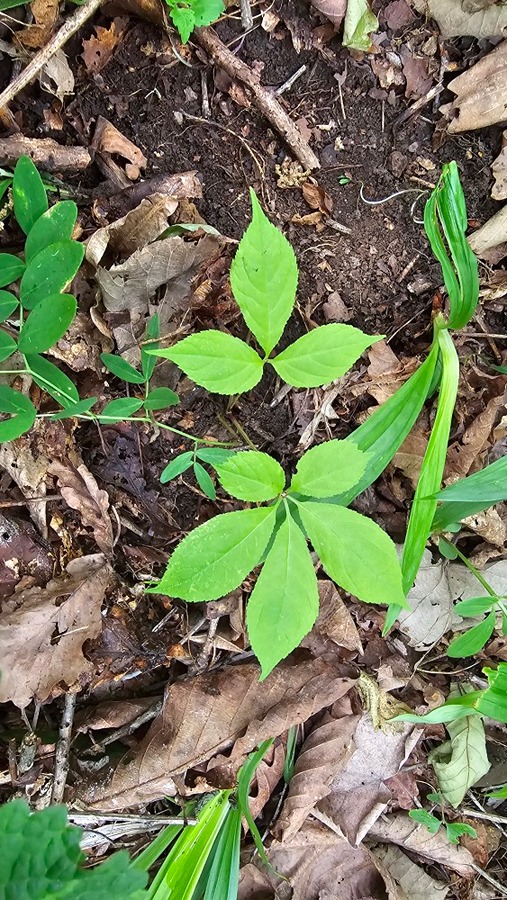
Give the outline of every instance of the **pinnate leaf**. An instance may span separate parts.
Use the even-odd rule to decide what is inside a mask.
[[[144,376],[139,372],[129,363],[120,356],[113,354],[105,353],[101,353],[100,358],[105,367],[113,374],[125,381],[129,383],[139,384],[143,384],[145,380]]]
[[[25,245],[25,258],[27,263],[32,259],[42,250],[54,243],[64,240],[70,240],[77,218],[77,206],[74,201],[66,200],[57,203],[39,217],[29,232]]]
[[[297,263],[293,249],[285,237],[266,217],[253,190],[251,190],[252,220],[242,238],[231,266],[230,277],[232,290],[246,323],[265,352],[268,355],[279,341],[294,305],[298,276]]]
[[[20,290],[21,302],[26,309],[33,309],[40,301],[65,289],[70,283],[80,267],[84,253],[84,246],[76,241],[70,240],[63,240],[50,245],[36,255],[28,264],[21,281]]]
[[[79,395],[76,387],[68,376],[50,361],[41,356],[35,355],[26,355],[25,360],[28,367],[36,384],[43,389],[63,407],[74,406],[79,402]]]
[[[198,462],[194,462],[194,473],[198,484],[202,491],[209,499],[214,500],[216,499],[216,491],[212,480],[209,474],[203,466]]]
[[[195,529],[178,545],[171,557],[167,568],[161,580],[150,592],[179,598],[189,601],[198,601],[218,599],[238,587],[244,579],[260,561],[275,525],[276,507],[242,510],[219,515]]]
[[[98,397],[88,397],[74,404],[68,405],[65,409],[54,414],[51,418],[53,420],[61,420],[84,414],[90,411],[97,401]]]
[[[147,410],[154,411],[168,408],[179,403],[179,395],[167,387],[158,387],[149,392],[145,400],[145,407]]]
[[[15,255],[7,253],[0,253],[0,287],[4,287],[16,281],[25,272],[25,264]]]
[[[285,475],[279,463],[267,454],[257,451],[250,450],[236,453],[222,464],[216,466],[221,485],[232,496],[242,500],[253,502],[266,501],[274,498],[280,494],[285,484]]]
[[[14,440],[29,430],[32,426],[36,417],[36,412],[35,408],[29,399],[9,386],[0,384],[0,414],[8,414],[10,418],[0,419],[0,442]]]
[[[351,442],[344,440],[330,440],[308,450],[299,461],[294,475],[291,482],[291,490],[310,497],[325,498],[334,496],[352,487],[363,475],[368,457]]]
[[[22,230],[28,235],[31,229],[40,216],[48,209],[48,203],[46,191],[40,175],[32,160],[27,156],[21,156],[18,160],[15,167],[12,188],[15,217]]]
[[[142,407],[144,401],[134,398],[119,398],[108,402],[101,412],[97,417],[100,422],[105,423],[112,423],[119,422],[131,416]]]
[[[297,503],[298,512],[306,532],[326,571],[335,582],[351,594],[366,602],[373,603],[397,603],[406,608],[407,604],[401,582],[401,570],[394,544],[388,536],[376,523],[354,511],[338,505],[306,501]]]
[[[294,387],[315,387],[328,383],[341,376],[353,365],[365,349],[383,338],[380,336],[369,336],[353,326],[334,323],[318,327],[297,340],[278,355],[269,361],[283,380]]]
[[[150,351],[156,355],[169,359],[178,365],[191,379],[211,392],[222,394],[232,394],[247,391],[254,387],[262,377],[263,363],[257,353],[242,340],[216,330],[208,330],[188,336],[169,349]]]
[[[247,627],[251,645],[261,665],[263,680],[276,665],[298,646],[300,642],[311,629],[318,615],[319,597],[315,572],[304,535],[292,517],[288,514],[277,532],[247,605]]]
[[[180,454],[167,465],[163,470],[160,476],[161,483],[167,483],[187,470],[193,465],[194,455],[192,451],[188,451]]]
[[[19,303],[18,299],[8,291],[0,290],[0,322],[4,322],[16,309]]]
[[[9,335],[5,332],[0,329],[0,362],[4,361],[16,351],[17,347],[15,340]]]
[[[495,613],[493,610],[484,620],[457,637],[452,641],[447,650],[447,655],[452,658],[464,658],[473,655],[481,650],[490,638],[495,628]]]
[[[19,351],[28,354],[36,354],[44,352],[51,348],[65,333],[76,315],[77,305],[75,298],[71,295],[63,294],[58,294],[46,297],[31,311],[23,326],[18,343]]]

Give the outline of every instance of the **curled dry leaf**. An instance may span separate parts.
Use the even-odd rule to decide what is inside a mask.
[[[345,16],[347,5],[347,0],[311,0],[311,4],[315,9],[329,20],[334,25],[335,29],[339,28]]]
[[[284,742],[274,744],[258,765],[254,778],[254,796],[249,797],[249,803],[251,814],[255,820],[261,813],[283,775],[286,753],[286,747]]]
[[[65,53],[61,49],[52,55],[42,70],[40,76],[41,87],[48,92],[54,94],[62,103],[65,97],[73,94],[75,82],[74,77],[67,60]]]
[[[105,170],[110,177],[116,181],[119,187],[127,187],[131,181],[135,181],[139,176],[141,171],[147,167],[147,158],[137,146],[125,136],[110,122],[104,116],[98,116],[94,135],[91,146],[102,160],[105,165]],[[126,162],[124,171],[113,159],[113,155],[122,157]]]
[[[355,747],[353,738],[360,716],[354,715],[348,696],[336,702],[331,711],[325,713],[306,738],[297,757],[293,776],[289,786],[289,791],[276,826],[276,836],[283,841],[290,841],[301,827],[316,804],[329,793],[332,780],[347,763]]]
[[[411,0],[412,4],[417,11],[437,21],[443,38],[462,36],[470,36],[478,38],[487,38],[503,36],[507,33],[507,10],[504,4],[495,2],[493,6],[488,0],[449,0]]]
[[[15,36],[17,41],[21,42],[26,47],[37,49],[43,47],[47,42],[57,22],[59,10],[59,4],[58,0],[32,0],[31,9],[35,22],[21,31],[17,32]]]
[[[283,663],[260,685],[258,665],[236,666],[205,674],[167,686],[163,710],[154,722],[132,758],[120,763],[107,784],[82,789],[81,798],[91,806],[107,810],[115,810],[175,794],[174,776],[200,764],[231,745],[239,766],[247,754],[265,739],[283,734],[292,725],[302,723],[346,693],[354,683],[351,679],[340,677],[336,668],[316,659],[296,665]]]
[[[406,896],[412,900],[445,900],[449,890],[449,886],[437,881],[425,872],[423,868],[417,865],[401,850],[395,845],[377,848],[372,852],[379,859],[395,880],[405,892]]]
[[[473,251],[481,258],[493,264],[498,263],[503,257],[507,256],[507,203],[491,218],[479,229],[469,236],[468,241]]]
[[[0,682],[0,702],[11,701],[20,708],[25,708],[34,698],[43,702],[51,696],[57,696],[91,671],[92,665],[83,655],[83,643],[101,633],[101,604],[112,572],[102,553],[73,560],[67,565],[67,573],[49,582],[46,588],[32,588],[21,592],[13,599],[5,602],[0,618],[0,657],[2,661],[2,678]]]
[[[325,579],[318,582],[319,597],[320,601],[319,614],[312,631],[301,643],[317,655],[319,647],[314,640],[315,636],[322,638],[328,638],[337,645],[351,651],[363,652],[361,641],[354,621],[347,607],[333,582]]]
[[[107,555],[111,553],[113,545],[113,537],[111,521],[108,514],[109,506],[109,498],[107,492],[99,488],[95,479],[83,463],[75,467],[69,461],[64,462],[52,461],[48,472],[56,477],[63,498],[71,508],[78,511],[82,522],[85,527],[92,529],[94,538],[101,551]]]
[[[83,49],[82,58],[88,74],[94,74],[100,72],[107,64],[112,57],[115,50],[122,41],[125,35],[128,25],[128,18],[117,17],[111,22],[109,27],[95,26],[96,35],[93,35],[82,43]]]
[[[441,107],[441,111],[449,117],[448,131],[454,133],[481,128],[505,121],[505,112],[507,101],[507,41],[504,41],[470,68],[448,83],[448,88],[457,95],[452,103]],[[503,12],[507,29],[507,6],[503,6]]]
[[[495,180],[491,193],[492,198],[499,201],[507,199],[507,129],[502,134],[502,146],[499,154],[492,164],[492,173]]]
[[[152,697],[136,698],[114,701],[105,701],[97,706],[83,709],[75,717],[74,724],[77,732],[84,732],[111,729],[116,729],[133,722],[156,703],[156,698]]]
[[[370,829],[369,836],[372,840],[396,844],[416,853],[423,858],[446,866],[464,877],[470,877],[475,873],[472,868],[473,860],[472,854],[464,848],[450,843],[443,829],[433,835],[429,833],[425,826],[417,824],[405,814],[400,813],[393,816],[378,819]]]

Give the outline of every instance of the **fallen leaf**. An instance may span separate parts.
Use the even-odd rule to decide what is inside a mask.
[[[61,494],[69,507],[78,511],[83,525],[92,529],[94,538],[98,546],[103,553],[108,555],[112,552],[113,542],[113,535],[111,521],[108,513],[109,507],[109,498],[106,491],[100,490],[95,479],[83,463],[75,467],[69,461],[64,462],[52,461],[49,467],[49,473],[57,478]]]
[[[444,475],[444,482],[448,484],[466,476],[473,470],[477,470],[480,466],[480,461],[484,450],[488,448],[494,425],[498,417],[499,412],[504,409],[507,396],[505,389],[505,379],[501,376],[498,380],[499,394],[491,398],[486,406],[465,431],[459,443],[450,446],[447,453]]]
[[[307,181],[302,186],[302,190],[303,196],[308,205],[313,209],[318,210],[325,215],[331,215],[333,208],[333,203],[332,199],[322,187],[316,183]]]
[[[98,115],[91,147],[106,163],[108,173],[117,178],[120,187],[127,187],[129,183],[139,177],[140,171],[146,169],[147,159],[140,149],[103,116]],[[112,159],[113,155],[122,157],[126,162],[125,171]]]
[[[76,714],[74,722],[76,732],[81,733],[111,729],[116,729],[134,722],[140,715],[153,707],[156,702],[156,698],[151,696],[146,698],[136,698],[127,700],[105,701],[94,707],[87,707]]]
[[[470,246],[476,255],[485,260],[493,264],[498,263],[503,257],[507,255],[507,203],[480,228],[468,237],[468,241]]]
[[[482,778],[491,768],[487,755],[484,725],[482,717],[470,716],[445,725],[451,739],[431,750],[428,759],[436,773],[441,794],[455,809],[459,806],[468,790]],[[449,695],[449,700],[458,697],[462,694],[474,690],[473,686],[461,685],[459,690],[455,685]]]
[[[75,79],[64,52],[60,49],[53,54],[41,71],[40,76],[40,84],[43,89],[53,94],[63,103],[64,97],[74,94]]]
[[[302,645],[312,649],[312,637],[316,635],[329,639],[339,646],[352,651],[357,650],[362,654],[363,650],[359,634],[353,619],[346,605],[342,599],[334,583],[329,580],[324,579],[318,581],[318,586],[320,602],[318,617],[309,635],[303,640]]]
[[[428,445],[428,435],[419,429],[419,423],[416,424],[394,456],[392,462],[395,467],[401,470],[406,477],[411,481],[413,487],[415,488],[418,482],[423,459]]]
[[[120,763],[107,783],[85,788],[80,797],[92,807],[113,811],[175,794],[174,776],[194,767],[233,744],[233,755],[240,761],[264,739],[281,735],[291,726],[305,721],[346,693],[354,683],[351,679],[339,677],[336,668],[317,659],[297,664],[283,663],[260,685],[258,665],[228,667],[169,685],[165,694],[163,710],[135,751],[135,755]]]
[[[311,5],[334,25],[335,29],[339,28],[344,18],[347,6],[347,0],[311,0]]]
[[[369,834],[369,839],[383,842],[387,842],[402,846],[406,850],[412,851],[425,859],[438,863],[451,869],[464,877],[470,877],[474,875],[473,864],[473,858],[470,852],[464,848],[450,843],[447,839],[444,828],[432,836],[424,826],[416,823],[406,815],[401,812],[393,816],[379,818],[371,828]]]
[[[95,34],[88,39],[82,42],[83,51],[82,56],[88,74],[94,74],[100,72],[107,64],[112,57],[115,50],[122,41],[125,35],[128,25],[128,19],[117,17],[110,24],[109,28],[99,26],[95,26]]]
[[[329,793],[332,780],[348,761],[355,748],[353,737],[360,717],[353,714],[349,698],[345,697],[335,703],[331,711],[327,711],[305,739],[297,757],[293,775],[290,782],[289,791],[276,824],[275,836],[284,842],[289,841],[301,827],[316,804]]]
[[[378,24],[377,18],[370,8],[369,0],[348,0],[344,24],[343,38],[342,41],[344,46],[357,50],[367,52],[371,46],[371,33],[377,30]]]
[[[112,572],[102,553],[75,559],[68,564],[66,574],[50,581],[45,589],[36,587],[21,592],[13,599],[5,602],[0,618],[0,657],[2,661],[2,677],[0,683],[0,702],[12,702],[23,710],[34,698],[42,702],[53,696],[58,696],[88,674],[93,667],[83,654],[83,643],[101,633],[101,604]]]
[[[369,832],[372,825],[385,810],[391,795],[385,784],[386,779],[397,774],[418,741],[422,733],[421,729],[386,725],[383,730],[375,729],[368,713],[364,712],[358,723],[353,737],[355,748],[346,765],[333,779],[329,795],[318,804],[318,808],[328,816],[352,844],[358,845]]]
[[[430,68],[431,64],[431,60],[427,57],[416,56],[414,51],[407,46],[404,46],[401,51],[401,55],[403,71],[406,81],[405,96],[409,99],[414,100],[425,96],[433,84],[433,79]]]
[[[0,512],[0,599],[11,596],[21,579],[24,586],[28,586],[25,579],[29,578],[32,584],[45,584],[52,576],[55,560],[49,546],[39,540],[37,532],[31,522],[15,518]]]
[[[392,31],[397,31],[413,23],[416,17],[407,2],[407,0],[393,0],[382,10],[382,20]]]
[[[501,3],[472,13],[463,8],[462,0],[411,0],[412,5],[418,12],[436,20],[443,38],[447,38],[459,36],[470,36],[478,38],[486,38],[502,36],[507,32],[507,11]]]
[[[449,886],[437,881],[426,873],[424,869],[417,865],[401,850],[397,846],[391,845],[386,847],[378,847],[372,851],[375,856],[380,859],[395,880],[405,892],[409,900],[445,900],[449,890]]]
[[[368,349],[369,364],[367,370],[370,381],[365,382],[354,391],[355,397],[367,392],[380,404],[389,399],[408,378],[419,364],[416,358],[411,358],[401,363],[385,341],[380,341]]]
[[[35,21],[34,24],[29,25],[15,35],[16,39],[26,47],[37,49],[43,47],[47,42],[57,22],[59,10],[59,5],[58,0],[32,0],[31,7],[31,12]]]
[[[500,152],[494,161],[491,168],[493,176],[495,180],[491,193],[492,198],[498,201],[507,199],[507,129],[502,134],[502,144]]]
[[[449,82],[448,87],[456,96],[452,103],[441,107],[441,111],[449,118],[448,131],[454,133],[481,128],[504,122],[507,99],[507,41],[503,41],[492,51],[486,55],[473,66]],[[507,29],[507,6],[502,13]]]
[[[283,776],[286,754],[286,747],[284,742],[274,744],[260,762],[256,769],[249,799],[249,805],[252,816],[254,820],[259,817],[274,791]]]

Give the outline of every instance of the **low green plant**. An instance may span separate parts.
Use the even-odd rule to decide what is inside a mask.
[[[222,14],[225,8],[224,3],[220,0],[165,0],[169,9],[169,15],[180,36],[182,43],[187,43],[191,34],[196,27],[208,26],[217,20]]]
[[[477,840],[477,831],[471,826],[462,822],[449,822],[446,820],[441,795],[438,793],[429,793],[426,798],[432,803],[437,804],[441,804],[441,817],[439,818],[433,814],[423,809],[415,809],[409,811],[409,817],[418,823],[426,827],[430,834],[436,834],[443,827],[445,827],[446,836],[450,843],[458,845],[460,837],[467,835]]]
[[[473,715],[487,717],[505,724],[507,723],[507,662],[499,662],[496,670],[486,666],[483,671],[488,683],[488,687],[482,690],[472,691],[461,696],[449,697],[445,703],[422,716],[406,713],[396,717],[393,721],[405,721],[426,724],[446,723]]]

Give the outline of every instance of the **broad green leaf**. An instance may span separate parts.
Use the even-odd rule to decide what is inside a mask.
[[[197,457],[202,461],[211,465],[215,468],[222,464],[235,455],[237,451],[221,447],[205,446],[200,446],[196,453]]]
[[[103,424],[119,422],[129,418],[143,406],[143,401],[139,399],[125,397],[110,401],[96,417]]]
[[[77,218],[77,206],[73,200],[65,200],[57,203],[39,217],[29,232],[25,245],[25,258],[28,263],[41,251],[50,245],[63,240],[70,240]]]
[[[76,387],[68,376],[50,361],[41,356],[35,355],[26,355],[25,360],[28,367],[36,384],[43,389],[63,407],[75,406],[79,401],[79,395]]]
[[[438,545],[439,551],[442,556],[446,559],[450,560],[454,560],[458,558],[458,551],[455,545],[446,540],[442,535],[440,535]]]
[[[353,326],[341,324],[330,324],[318,327],[297,340],[278,355],[268,361],[275,369],[278,375],[287,383],[295,387],[316,387],[330,382],[346,373],[365,350],[377,341],[381,340],[382,336],[371,337]]]
[[[16,352],[17,348],[15,340],[8,334],[0,329],[0,363]]]
[[[149,382],[153,375],[156,363],[156,357],[145,352],[149,349],[154,350],[158,348],[159,344],[155,339],[160,336],[159,314],[155,314],[147,321],[146,332],[146,338],[151,343],[141,346],[141,368],[146,382]]]
[[[454,610],[458,615],[465,617],[471,617],[479,615],[489,610],[495,603],[497,599],[496,597],[489,596],[485,597],[471,598],[464,601],[460,601],[455,605]]]
[[[308,450],[299,461],[296,468],[296,472],[292,479],[290,489],[303,495],[319,498],[326,498],[331,497],[355,485],[364,473],[368,457],[351,442],[343,440],[330,440]]]
[[[247,605],[247,629],[252,648],[261,666],[263,680],[283,658],[295,649],[314,625],[319,609],[319,598],[316,575],[304,535],[292,517],[288,514],[277,532]]]
[[[214,484],[209,474],[203,466],[199,462],[195,462],[193,467],[196,479],[199,486],[205,495],[212,500],[216,500],[216,492]]]
[[[253,190],[251,188],[252,220],[241,240],[230,270],[231,289],[247,325],[267,356],[279,341],[294,305],[298,278],[298,267],[293,249],[285,237],[266,217]]]
[[[195,26],[198,27],[209,25],[218,20],[224,11],[224,3],[220,0],[194,0],[192,7],[195,17]]]
[[[189,469],[193,465],[194,455],[192,451],[188,451],[180,454],[167,465],[163,470],[160,476],[161,483],[167,483]]]
[[[12,184],[12,178],[3,178],[0,182],[0,203]],[[2,7],[2,2],[7,2],[14,6],[13,0],[0,0],[0,11],[4,8],[10,8],[8,7]]]
[[[48,203],[46,191],[40,175],[32,160],[27,156],[21,156],[18,160],[15,167],[12,187],[15,217],[22,230],[28,235],[31,229],[37,220],[48,208]]]
[[[90,411],[97,401],[98,397],[90,397],[79,401],[79,402],[72,405],[68,405],[64,410],[58,412],[51,416],[51,420],[61,420],[85,414]]]
[[[0,385],[0,414],[8,414],[10,418],[0,418],[0,442],[5,442],[13,440],[30,430],[36,419],[36,409],[28,398],[6,385]]]
[[[20,292],[22,305],[27,309],[32,309],[41,301],[47,297],[59,293],[68,286],[76,274],[82,262],[84,253],[84,246],[76,241],[70,240],[63,240],[50,245],[36,255],[28,264],[21,281]]]
[[[25,264],[15,255],[7,253],[0,253],[0,287],[4,287],[14,282],[23,275],[25,268]]]
[[[12,315],[18,306],[19,302],[15,296],[8,291],[0,290],[0,322],[3,322]]]
[[[480,651],[485,645],[490,638],[495,628],[495,613],[493,610],[484,620],[453,639],[447,650],[447,655],[452,658],[463,658],[471,656]]]
[[[195,382],[211,392],[222,394],[232,394],[245,392],[254,387],[261,380],[263,369],[263,362],[255,351],[240,339],[216,330],[206,330],[185,338],[169,349],[149,351],[157,356],[169,359],[175,363]]]
[[[114,375],[126,382],[137,384],[143,384],[145,380],[144,376],[139,372],[129,363],[120,356],[113,354],[105,353],[101,353],[100,358],[105,367]]]
[[[32,310],[23,325],[20,335],[18,345],[19,351],[25,354],[38,354],[46,351],[56,344],[66,332],[76,315],[77,305],[75,298],[71,295],[63,294],[57,294],[45,298]]]
[[[154,389],[148,393],[144,404],[146,409],[150,411],[155,411],[168,408],[179,403],[179,395],[167,387],[160,387]]]
[[[178,545],[171,557],[167,568],[161,580],[150,592],[179,598],[189,601],[198,601],[218,599],[238,587],[261,559],[275,525],[276,506],[268,508],[261,508],[236,511],[217,516],[194,530]]]
[[[485,510],[490,506],[507,499],[507,456],[503,456],[479,472],[462,479],[450,485],[436,495],[441,504],[437,507],[432,524],[432,533],[447,530],[448,526],[478,512]]]
[[[368,51],[372,44],[370,34],[378,29],[378,20],[370,8],[369,0],[348,0],[344,24],[344,29],[342,41],[343,45],[355,50],[364,51]]]
[[[481,718],[472,716],[448,723],[447,728],[450,739],[432,750],[428,758],[436,773],[441,794],[454,808],[459,806],[468,790],[491,769],[487,754],[484,726]],[[462,686],[460,691],[455,688],[451,691],[450,698],[463,695],[463,690],[470,692],[470,688]]]
[[[217,839],[213,847],[211,865],[209,871],[204,870],[205,882],[205,888],[203,900],[237,900],[238,894],[240,863],[240,855],[242,814],[240,808],[231,808],[220,831]]]
[[[254,502],[266,501],[274,498],[282,492],[285,484],[285,475],[279,463],[267,454],[257,451],[250,450],[237,452],[223,463],[219,465],[215,465],[221,485],[230,495],[242,500]]]
[[[459,842],[459,838],[465,834],[475,839],[478,837],[477,832],[473,827],[465,823],[459,822],[454,822],[452,823],[446,823],[446,833],[448,840],[452,843],[457,845]]]
[[[437,818],[425,810],[419,809],[409,810],[409,817],[420,824],[424,825],[431,834],[436,834],[441,826],[441,821]]]
[[[180,38],[183,44],[187,43],[191,34],[195,27],[195,16],[193,11],[191,8],[174,5],[171,5],[169,9],[169,15],[180,36]]]
[[[354,511],[337,505],[305,501],[297,503],[298,512],[306,532],[328,575],[349,593],[368,603],[397,604],[408,607],[402,587],[401,571],[394,543],[376,523]]]

